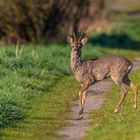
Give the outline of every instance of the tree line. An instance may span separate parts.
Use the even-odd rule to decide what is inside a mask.
[[[103,11],[105,4],[104,0],[12,0],[0,0],[0,10],[1,8],[0,17],[0,40],[1,42],[11,44],[9,43],[26,42],[32,42],[49,41],[53,41],[64,40],[64,37],[66,33],[74,31],[92,32],[95,28],[93,24],[101,19],[103,14]]]

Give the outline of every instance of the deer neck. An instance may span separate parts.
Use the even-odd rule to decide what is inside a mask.
[[[71,55],[71,67],[73,71],[76,71],[82,64],[81,56],[81,52],[77,53],[74,53],[72,50]]]

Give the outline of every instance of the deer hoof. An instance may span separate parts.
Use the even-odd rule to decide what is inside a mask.
[[[83,118],[83,114],[80,114],[78,120],[81,120]]]
[[[114,111],[114,113],[118,113],[119,111],[119,109],[117,107]]]
[[[79,116],[83,114],[83,107],[79,112]]]
[[[137,107],[136,103],[135,105],[134,103],[134,109],[138,108]]]
[[[80,111],[78,120],[81,120],[83,117],[83,113],[81,112]]]

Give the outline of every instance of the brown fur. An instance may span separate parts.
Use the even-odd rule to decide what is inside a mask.
[[[85,45],[87,41],[87,37],[83,36],[76,36],[74,33],[73,36],[68,35],[67,38],[68,42],[70,43],[72,48],[71,53],[71,67],[74,72],[76,79],[81,85],[81,89],[79,93],[79,97],[80,103],[81,108],[79,113],[80,117],[80,120],[83,116],[84,104],[87,92],[88,87],[93,84],[106,78],[111,77],[121,91],[121,97],[114,111],[115,113],[119,111],[121,105],[124,100],[125,96],[126,96],[127,92],[126,88],[124,87],[124,83],[129,86],[130,86],[134,93],[134,108],[136,108],[137,104],[137,90],[136,86],[133,82],[129,80],[128,75],[131,70],[133,66],[132,62],[122,56],[113,55],[111,56],[106,56],[95,59],[83,60],[81,60],[81,48]]]

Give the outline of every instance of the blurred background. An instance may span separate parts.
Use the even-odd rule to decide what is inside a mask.
[[[8,44],[12,43],[23,42],[37,42],[44,41],[42,42],[53,41],[64,41],[66,33],[70,33],[74,30],[75,31],[85,32],[89,35],[91,35],[95,32],[99,32],[104,31],[104,28],[109,24],[110,20],[117,18],[116,15],[120,13],[135,17],[140,18],[140,0],[81,0],[62,0],[58,1],[54,0],[16,0],[12,1],[10,0],[4,1],[6,0],[0,0],[0,10],[1,8],[0,17],[0,41]]]
[[[85,32],[89,39],[87,44],[82,49],[82,59],[96,58],[101,56],[110,55],[122,55],[131,60],[132,61],[140,57],[140,0],[0,0],[0,140],[53,140],[64,139],[56,132],[65,126],[72,126],[66,120],[71,118],[69,115],[69,108],[71,105],[73,100],[78,99],[79,82],[77,83],[70,68],[70,55],[71,47],[66,41],[66,33],[70,34],[74,31],[81,32]],[[134,112],[131,108],[130,102],[132,98],[132,93],[128,94],[127,99],[123,106],[120,114],[116,115],[112,113],[119,97],[118,90],[114,87],[106,102],[107,106],[105,106],[101,109],[95,110],[91,113],[92,127],[84,140],[117,140],[122,138],[124,140],[140,140],[140,107]],[[140,70],[131,73],[132,80],[139,84],[140,78]],[[137,101],[140,102],[140,97]]]

